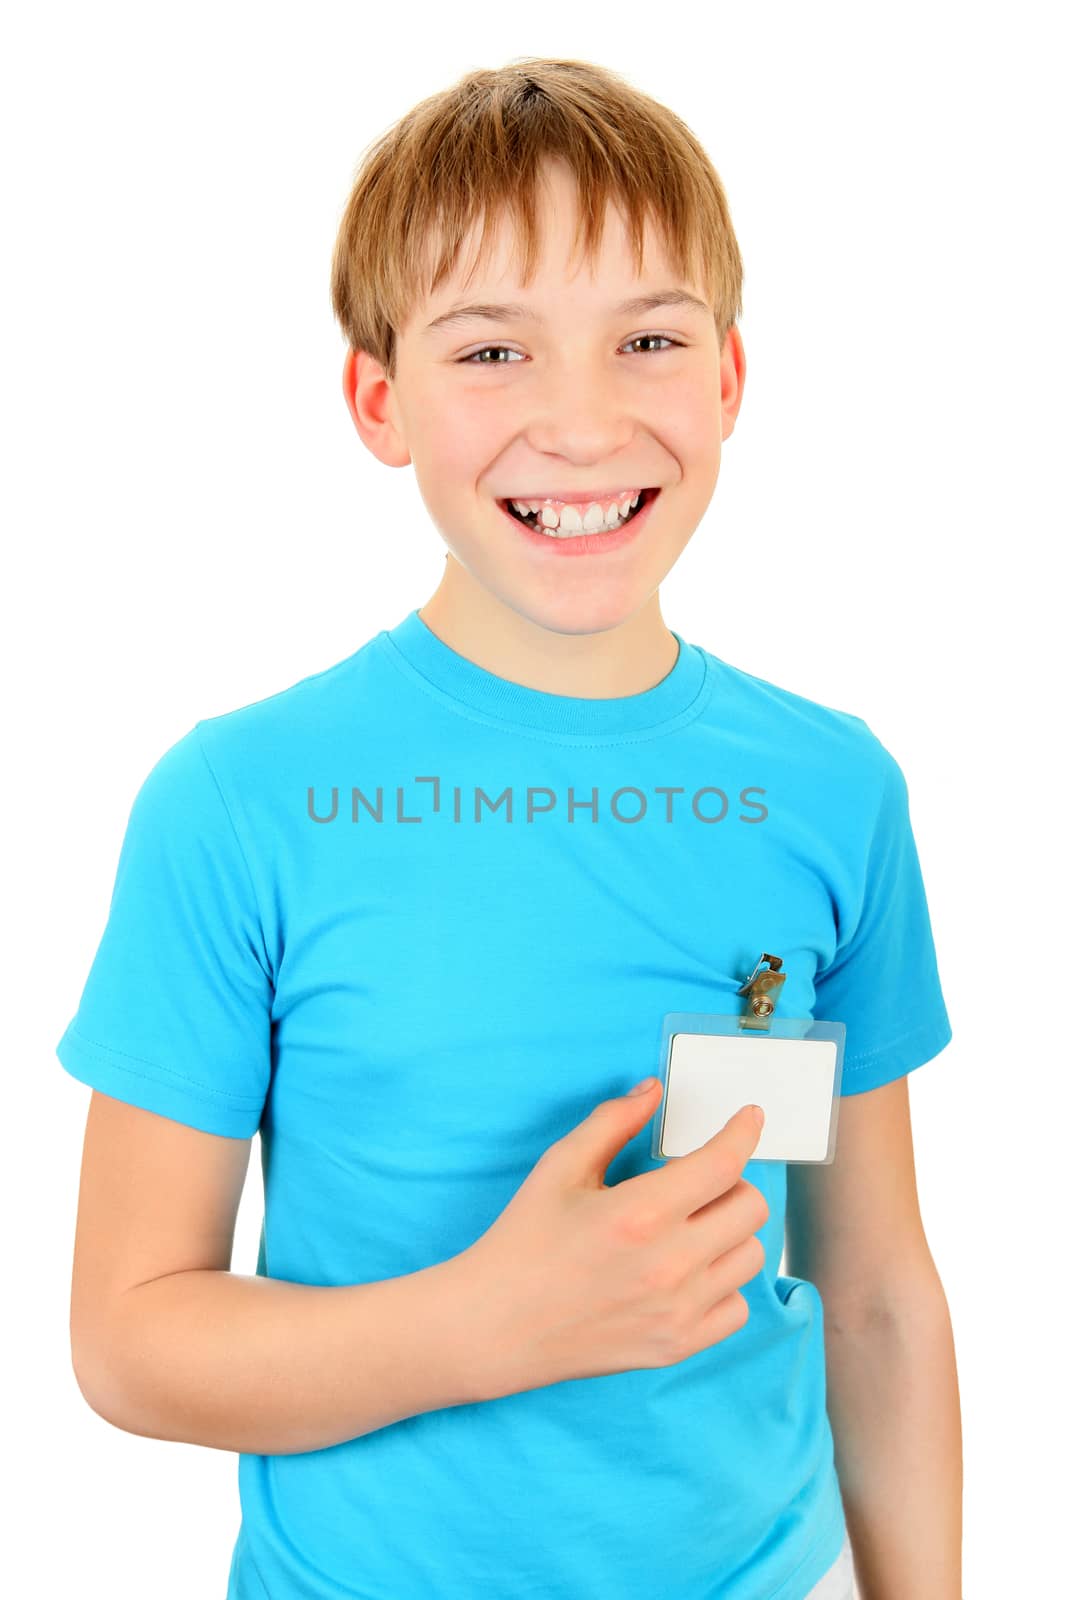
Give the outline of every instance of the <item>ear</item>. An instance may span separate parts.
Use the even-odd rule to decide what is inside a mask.
[[[411,457],[396,421],[398,414],[395,396],[390,383],[381,364],[366,352],[348,348],[344,363],[342,385],[346,403],[360,437],[368,449],[385,465],[403,466],[411,463]]]
[[[732,433],[741,404],[747,369],[746,357],[740,333],[735,324],[729,331],[725,340],[720,360],[722,439],[726,439]]]

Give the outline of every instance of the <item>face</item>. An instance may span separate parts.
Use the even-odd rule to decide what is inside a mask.
[[[349,355],[344,386],[361,438],[382,461],[412,465],[427,509],[461,571],[457,578],[529,622],[557,633],[593,633],[620,626],[658,603],[657,590],[693,535],[712,497],[718,477],[722,442],[733,429],[743,390],[745,363],[739,334],[732,329],[721,352],[711,309],[681,304],[620,310],[623,301],[679,287],[706,303],[705,291],[671,271],[653,231],[646,227],[644,273],[636,277],[623,218],[609,205],[599,256],[575,265],[576,190],[568,169],[554,162],[544,168],[544,217],[550,219],[536,276],[524,289],[519,286],[517,248],[510,222],[504,223],[476,278],[464,282],[479,242],[472,236],[454,273],[398,332],[396,378],[390,383],[379,364],[363,352]],[[591,491],[658,490],[628,530],[613,539],[558,540],[519,525],[504,507],[507,499],[588,498]],[[529,316],[476,314],[433,328],[428,325],[456,305],[502,303],[525,308]]]

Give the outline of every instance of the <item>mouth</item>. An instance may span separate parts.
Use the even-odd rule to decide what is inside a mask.
[[[628,517],[616,527],[595,532],[576,533],[560,536],[558,530],[547,531],[538,524],[536,512],[523,516],[505,499],[495,502],[513,527],[530,543],[541,547],[546,555],[571,556],[609,553],[632,542],[643,529],[653,505],[661,493],[659,486],[642,489],[635,507]]]

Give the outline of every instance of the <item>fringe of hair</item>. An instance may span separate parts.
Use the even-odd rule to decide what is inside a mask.
[[[642,271],[645,219],[657,226],[667,259],[682,278],[702,286],[715,315],[720,347],[742,311],[743,265],[722,182],[697,138],[677,115],[609,69],[586,61],[528,56],[494,70],[475,70],[418,104],[368,147],[360,160],[333,250],[330,282],[331,306],[349,345],[376,358],[391,381],[396,376],[396,337],[417,309],[454,272],[458,256],[476,224],[483,228],[470,279],[495,239],[502,217],[512,216],[522,248],[521,284],[528,285],[539,263],[538,202],[543,165],[554,158],[567,164],[575,179],[580,220],[575,246],[595,256],[599,250],[607,200],[612,200],[625,218],[638,274]]]

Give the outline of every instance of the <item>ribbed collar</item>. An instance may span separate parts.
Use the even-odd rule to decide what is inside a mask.
[[[412,673],[446,697],[502,725],[549,734],[609,739],[623,735],[662,731],[673,723],[686,721],[697,714],[711,690],[709,657],[671,630],[679,648],[674,666],[660,682],[640,693],[621,697],[591,698],[550,694],[505,679],[472,662],[443,642],[421,618],[416,607],[395,627],[383,631],[382,637]]]

